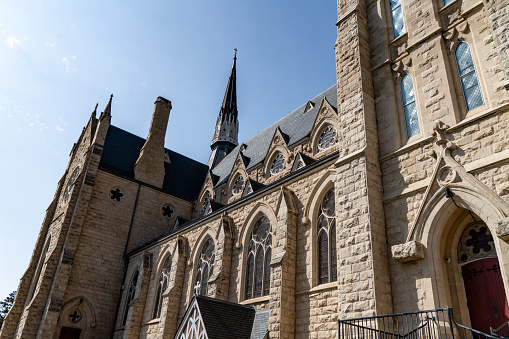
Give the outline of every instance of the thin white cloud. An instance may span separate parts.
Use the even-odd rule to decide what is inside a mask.
[[[71,58],[65,57],[62,58],[62,63],[64,64],[65,72],[69,73],[71,72],[75,72],[76,70],[76,68],[74,64],[74,60],[78,59],[76,55],[73,55]]]
[[[63,132],[64,130],[64,128],[59,125],[57,125],[56,128],[59,132]]]
[[[21,41],[13,36],[9,36],[8,38],[7,36],[7,42],[10,48],[14,48],[21,45]]]

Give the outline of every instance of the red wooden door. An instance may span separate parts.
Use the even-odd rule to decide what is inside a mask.
[[[80,339],[81,329],[66,327],[62,327],[60,334],[59,339]]]
[[[487,258],[472,262],[462,266],[462,273],[471,323],[472,328],[486,333],[490,333],[490,327],[496,328],[509,319],[509,310],[498,259],[496,258]]]

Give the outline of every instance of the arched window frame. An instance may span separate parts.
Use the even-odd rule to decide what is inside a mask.
[[[206,190],[202,197],[200,201],[200,211],[199,215],[200,217],[206,215],[207,213],[207,209],[208,201],[212,200],[213,195],[212,194],[210,190]]]
[[[314,154],[317,154],[323,152],[332,148],[339,142],[339,135],[336,127],[332,124],[333,123],[327,122],[321,125],[315,138],[316,140],[314,143]],[[334,138],[334,142],[330,144],[326,147],[320,147],[320,142],[325,131],[331,128],[334,130],[335,134]]]
[[[214,272],[215,260],[215,255],[216,245],[213,238],[207,235],[207,238],[202,244],[197,258],[195,280],[193,285],[194,287],[194,293],[203,296],[207,296],[208,290],[208,282],[210,278]],[[207,257],[206,246],[210,249],[210,256]]]
[[[125,326],[127,322],[127,320],[129,309],[132,303],[134,302],[136,294],[136,290],[139,276],[139,269],[136,269],[134,273],[131,278],[130,282],[129,287],[126,292],[125,302],[123,315],[122,318],[121,326]]]
[[[156,282],[154,305],[152,315],[152,319],[160,318],[162,306],[163,296],[168,287],[171,269],[172,263],[171,255],[169,253],[161,262],[161,267],[159,271],[158,278]]]
[[[410,74],[406,73],[400,79],[400,83],[399,85],[401,97],[402,109],[404,118],[406,135],[408,140],[412,138],[421,134],[421,129],[418,108],[416,93],[413,78]],[[410,81],[411,88],[404,88],[406,83],[408,86],[408,81]]]
[[[29,289],[29,293],[26,295],[28,296],[26,300],[27,303],[30,303],[34,297],[38,286],[40,283],[42,270],[45,263],[48,258],[48,253],[50,248],[51,242],[51,236],[49,236],[44,244],[43,248],[41,252],[35,273],[32,280],[33,283],[31,285]]]
[[[315,216],[315,232],[316,236],[315,240],[316,256],[316,283],[317,285],[329,283],[337,281],[337,255],[336,232],[335,201],[335,194],[334,187],[329,186],[323,191],[325,192],[321,197],[317,205]],[[323,251],[322,235],[326,237],[326,244],[327,248]],[[322,267],[326,267],[327,272],[322,272]],[[322,258],[322,254],[326,254],[326,258]],[[331,204],[323,205],[326,201]],[[334,210],[330,210],[331,206]]]
[[[270,158],[270,160],[268,168],[268,177],[272,177],[280,174],[284,172],[287,168],[287,163],[286,165],[287,159],[287,154],[286,156],[284,152],[278,151]],[[276,171],[275,172],[274,167],[277,163],[278,160],[282,165],[282,169]]]
[[[245,259],[243,299],[248,300],[266,296],[270,294],[270,277],[271,271],[270,264],[272,253],[272,246],[273,228],[272,223],[269,217],[263,213],[258,213],[245,239],[246,252]],[[268,229],[265,237],[262,239],[256,236],[255,232],[262,223],[268,223]],[[259,282],[259,289],[257,289],[257,282]],[[257,264],[262,266],[257,268]]]
[[[465,106],[467,112],[474,110],[479,107],[484,105],[484,100],[475,65],[471,47],[466,41],[460,41],[454,50],[454,57],[461,87]],[[458,50],[461,48],[465,48],[468,53],[463,60],[468,60],[471,66],[466,69],[460,69],[460,61],[458,57]],[[465,79],[467,79],[469,78],[475,81],[475,85],[465,88]],[[473,97],[477,92],[480,99],[480,102],[472,101]],[[474,89],[474,92],[470,93],[466,92],[471,90]]]

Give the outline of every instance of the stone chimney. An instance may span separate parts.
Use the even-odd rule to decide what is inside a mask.
[[[162,189],[165,173],[164,159],[165,155],[164,144],[166,131],[170,113],[172,106],[170,101],[159,96],[155,102],[154,111],[148,136],[145,143],[141,149],[140,154],[136,162],[134,170],[135,172],[135,179]]]

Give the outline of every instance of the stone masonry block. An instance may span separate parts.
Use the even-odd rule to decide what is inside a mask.
[[[424,258],[424,246],[420,243],[416,241],[410,241],[405,243],[391,246],[392,256],[396,260],[402,263],[408,262]]]

